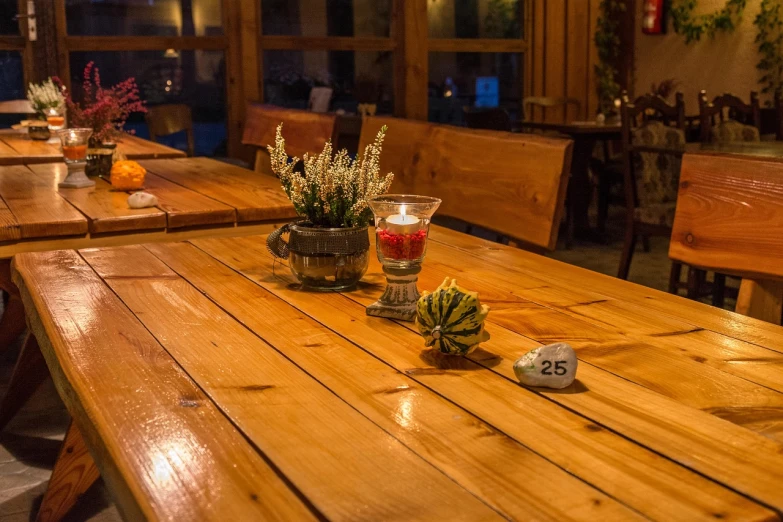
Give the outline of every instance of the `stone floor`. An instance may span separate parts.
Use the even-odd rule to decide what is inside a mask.
[[[0,436],[0,522],[26,522],[34,519],[69,421],[68,416],[52,384],[49,380],[29,402]],[[592,270],[612,275],[616,274],[622,247],[622,215],[613,215],[607,235],[609,242],[603,245],[576,241],[569,250],[561,243],[551,257]],[[651,251],[645,252],[639,247],[634,258],[630,274],[631,281],[662,290],[666,289],[670,265],[667,255],[668,238],[651,238]],[[71,522],[112,522],[122,520],[110,499],[102,482],[98,481],[85,495],[65,520]],[[0,357],[0,394],[4,394],[22,340],[14,348]]]

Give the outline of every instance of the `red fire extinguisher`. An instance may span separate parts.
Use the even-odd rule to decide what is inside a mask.
[[[642,30],[644,34],[661,34],[665,33],[666,26],[665,21],[665,0],[644,0],[644,8],[642,20]]]

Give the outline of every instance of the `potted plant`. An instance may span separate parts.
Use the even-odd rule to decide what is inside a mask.
[[[277,257],[288,260],[293,274],[305,287],[318,290],[343,290],[354,286],[366,272],[369,260],[369,246],[368,225],[374,214],[368,205],[368,199],[388,192],[394,174],[380,175],[379,159],[386,127],[380,130],[374,142],[366,147],[363,157],[351,158],[345,148],[332,157],[332,141],[327,141],[322,152],[317,155],[304,154],[302,172],[298,169],[299,157],[289,158],[286,153],[281,124],[277,129],[275,145],[269,147],[272,169],[281,180],[282,187],[302,219],[279,229],[269,236],[267,243],[270,251]],[[287,232],[289,236],[288,242],[283,240],[282,235]]]
[[[30,83],[28,88],[27,97],[39,119],[46,120],[50,113],[56,113],[62,117],[65,106],[65,97],[60,89],[51,78],[50,78],[39,84]]]
[[[113,162],[114,149],[123,136],[125,123],[129,115],[134,112],[146,113],[146,109],[139,96],[139,90],[133,77],[108,88],[101,87],[99,69],[90,61],[84,69],[83,80],[83,96],[80,102],[75,101],[70,93],[66,91],[65,102],[71,127],[91,128],[93,133],[90,139],[86,171],[88,175],[108,175]],[[134,131],[128,131],[131,135]]]

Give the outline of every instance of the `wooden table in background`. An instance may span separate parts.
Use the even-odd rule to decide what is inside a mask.
[[[597,140],[609,141],[621,138],[622,126],[618,123],[612,123],[600,124],[589,121],[565,123],[523,122],[518,123],[522,130],[533,129],[557,132],[568,136],[574,141],[573,156],[567,199],[569,207],[569,212],[573,212],[573,223],[576,235],[589,236],[590,227],[588,217],[588,211],[592,195],[592,188],[589,177],[589,166]]]
[[[73,421],[41,507],[49,520],[64,512],[101,472],[124,519],[199,520],[323,519],[334,520],[647,520],[780,520],[783,500],[783,328],[507,247],[434,227],[418,286],[432,290],[450,275],[492,307],[486,324],[492,339],[466,358],[446,357],[426,349],[414,325],[366,316],[365,309],[386,286],[376,256],[358,290],[342,294],[303,292],[267,251],[264,237],[200,239],[182,243],[23,254],[14,259],[15,274],[35,337]],[[572,343],[580,359],[577,381],[565,390],[528,389],[515,382],[511,363],[527,350],[556,340]]]
[[[720,143],[690,143],[686,144],[686,152],[698,152],[712,154],[721,154],[744,155],[773,158],[783,158],[783,142],[779,141],[761,141],[757,142],[742,142]]]
[[[7,129],[1,129],[0,134],[0,165],[21,165],[62,162],[62,152],[60,147],[59,140],[39,141],[30,139],[26,132]],[[130,160],[151,159],[182,158],[186,156],[185,152],[154,142],[126,134],[118,145],[119,150]]]
[[[96,178],[96,187],[87,189],[58,189],[57,183],[67,175],[65,163],[54,163],[0,167],[0,288],[14,294],[14,289],[9,279],[10,257],[21,252],[134,244],[159,241],[172,241],[194,237],[242,235],[271,232],[277,225],[291,220],[296,214],[276,179],[228,164],[205,158],[185,158],[140,161],[147,168],[146,191],[157,196],[159,204],[156,208],[130,209],[127,204],[128,193],[113,191],[107,181]],[[21,306],[17,299],[10,303],[0,323],[0,347],[4,347],[23,330]]]

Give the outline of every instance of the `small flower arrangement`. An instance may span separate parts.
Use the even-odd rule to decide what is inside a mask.
[[[108,143],[120,141],[124,131],[124,125],[129,115],[134,112],[147,112],[139,96],[139,90],[133,77],[108,88],[101,87],[99,70],[92,61],[86,65],[84,72],[83,91],[83,101],[75,102],[70,93],[66,93],[65,102],[69,117],[69,123],[71,127],[83,127],[93,129],[91,141],[102,143]],[[59,79],[55,78],[55,82],[62,85]],[[128,131],[131,135],[134,131]]]
[[[296,157],[290,158],[286,155],[281,123],[277,128],[275,146],[267,146],[271,156],[272,170],[278,175],[284,190],[300,216],[304,217],[315,227],[334,228],[367,226],[373,215],[367,201],[373,197],[387,192],[392,182],[393,174],[380,175],[379,159],[386,130],[385,126],[379,131],[374,142],[366,147],[363,157],[352,159],[344,148],[332,158],[332,141],[327,141],[322,152],[316,155],[303,154],[304,174],[295,170],[300,159]]]
[[[50,78],[40,84],[35,84],[31,83],[28,88],[27,97],[36,113],[42,117],[47,109],[61,109],[65,104],[65,98],[61,88],[57,86],[53,80]]]

